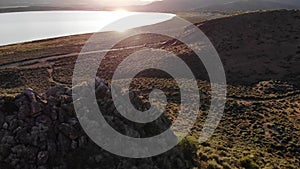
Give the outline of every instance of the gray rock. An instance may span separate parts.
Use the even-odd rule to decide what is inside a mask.
[[[65,93],[68,89],[66,87],[62,86],[58,86],[54,87],[47,91],[45,94],[46,97],[53,96],[55,97],[65,94]]]
[[[5,118],[4,113],[0,111],[0,126],[3,126],[4,121],[5,123]]]
[[[78,143],[76,141],[72,140],[71,147],[72,149],[76,149],[78,147]]]
[[[38,168],[36,169],[49,169],[45,166],[38,166]]]
[[[37,158],[37,164],[39,165],[46,164],[48,160],[48,152],[46,151],[42,151],[38,153]]]
[[[5,114],[0,111],[0,125],[2,129],[0,132],[0,165],[5,163],[9,166],[5,168],[40,169],[45,169],[49,168],[58,169],[76,168],[91,169],[103,168],[116,169],[136,169],[140,168],[147,169],[158,169],[157,165],[162,168],[169,168],[169,165],[174,168],[175,163],[182,169],[188,168],[184,164],[184,160],[177,159],[172,157],[180,157],[180,151],[174,151],[158,157],[164,160],[157,160],[156,158],[138,159],[130,159],[117,156],[105,151],[96,145],[85,133],[80,126],[73,107],[72,94],[72,89],[62,86],[58,86],[47,91],[44,95],[40,95],[31,89],[26,90],[13,99],[9,99],[10,104],[6,105],[15,105],[18,109]],[[123,134],[133,137],[139,137],[144,136],[149,130],[151,135],[153,131],[163,131],[169,122],[166,118],[150,125],[134,125],[130,122],[125,120],[115,109],[110,93],[110,87],[106,81],[97,77],[95,83],[96,87],[96,94],[100,97],[97,104],[103,106],[104,111],[103,114],[112,126]],[[85,83],[74,88],[82,89],[82,98],[92,90],[91,85]],[[89,126],[92,130],[96,125],[101,125],[94,121],[94,118],[88,114],[83,117],[79,117],[90,121]],[[144,100],[140,98],[133,98],[138,106],[144,104]],[[6,100],[0,99],[0,106],[5,105]]]
[[[63,123],[59,125],[59,130],[66,136],[70,139],[73,140],[77,139],[79,136],[80,132],[76,131],[76,129],[70,125],[66,123]]]
[[[5,159],[10,153],[10,147],[8,145],[2,144],[0,146],[0,159],[1,161]]]
[[[26,114],[26,115],[37,116],[41,113],[44,107],[44,105],[48,102],[41,97],[43,96],[41,96],[31,89],[26,89],[24,92],[16,97],[16,104],[22,112]]]
[[[13,145],[15,144],[15,140],[13,136],[4,136],[1,140],[1,142],[2,144]]]
[[[6,123],[2,123],[4,124],[2,125],[3,129],[8,129],[9,126],[8,123],[4,122]]]

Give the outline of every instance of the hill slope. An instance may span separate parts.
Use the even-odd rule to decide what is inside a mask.
[[[218,51],[224,65],[227,77],[229,83],[240,84],[245,85],[254,84],[264,80],[279,80],[288,82],[298,86],[300,86],[300,69],[298,69],[300,62],[300,11],[296,11],[278,10],[280,11],[258,12],[245,14],[203,22],[198,24],[199,28],[208,36]]]

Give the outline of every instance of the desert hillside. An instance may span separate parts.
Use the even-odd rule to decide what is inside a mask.
[[[205,22],[198,24],[199,28],[209,37],[219,53],[226,70],[227,78],[229,83],[244,84],[248,84],[249,85],[264,80],[281,80],[299,86],[300,84],[300,70],[298,67],[300,64],[300,11],[296,10],[289,11],[281,10],[283,11],[261,12],[254,12]]]
[[[96,164],[111,165],[112,161],[116,160],[114,168],[127,168],[133,166],[132,168],[175,168],[203,168],[218,169],[243,168],[247,169],[270,168],[300,168],[300,68],[300,11],[292,10],[279,10],[247,13],[216,19],[204,21],[196,24],[209,38],[218,52],[223,63],[228,83],[228,94],[225,110],[221,121],[212,138],[200,145],[195,142],[201,129],[209,107],[210,89],[206,72],[202,64],[192,51],[185,45],[173,39],[158,35],[139,35],[120,42],[107,55],[100,66],[98,77],[109,81],[117,65],[130,54],[145,48],[158,48],[174,52],[188,64],[198,80],[198,85],[201,95],[199,117],[186,142],[160,157],[127,162],[123,159],[112,155],[100,149],[90,154],[82,154],[83,150],[88,150],[94,146],[89,140],[81,140],[86,138],[78,124],[72,108],[71,89],[73,68],[79,52],[91,34],[59,38],[34,42],[0,47],[0,89],[1,93],[0,104],[0,134],[1,138],[0,147],[0,164],[4,166],[14,168],[22,166],[26,160],[30,160],[30,165],[41,168],[54,167],[66,168],[74,166],[67,154],[82,155],[78,160],[81,166],[88,168],[97,168]],[[170,123],[178,116],[180,94],[176,83],[166,74],[152,70],[140,73],[131,85],[131,89],[139,100],[136,106],[149,107],[149,93],[154,87],[163,90],[169,99],[166,114]],[[111,33],[102,33],[98,35],[108,40],[118,35]],[[40,147],[34,146],[35,142],[45,141],[49,139],[58,145],[43,142]],[[56,161],[56,152],[62,154],[61,161]],[[189,27],[181,36],[189,38]],[[154,128],[161,129],[166,127],[154,124]],[[144,133],[145,129],[135,128],[139,132]],[[86,166],[80,162],[88,160]],[[57,147],[53,153],[51,146]],[[51,129],[44,130],[48,125]],[[107,110],[108,116],[112,112]],[[119,129],[127,134],[126,130]],[[144,167],[143,163],[149,164]],[[55,110],[54,114],[50,113]]]

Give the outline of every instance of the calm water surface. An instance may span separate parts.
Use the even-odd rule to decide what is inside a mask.
[[[144,19],[140,21],[133,25],[125,25],[122,27],[117,27],[110,30],[104,30],[107,31],[123,31],[127,29],[143,26],[150,25],[166,21],[174,17],[176,15],[164,13],[146,13],[136,12],[114,11],[43,11],[39,12],[28,12],[6,13],[0,14],[0,46],[17,43],[58,37],[72,35],[97,32],[101,32],[103,27],[123,17],[134,15],[139,15]]]

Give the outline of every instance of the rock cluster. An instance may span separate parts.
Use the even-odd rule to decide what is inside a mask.
[[[186,159],[179,148],[174,148],[165,154],[155,157],[143,159],[132,159],[120,157],[112,154],[102,149],[92,142],[82,129],[74,110],[72,95],[72,89],[63,86],[59,86],[48,90],[45,94],[41,95],[30,89],[28,89],[14,98],[10,97],[0,97],[0,164],[1,168],[10,169],[10,168],[19,169],[48,169],[46,168],[61,169],[71,168],[86,169],[98,168],[105,169],[136,169],[140,168],[147,169],[156,169],[160,168],[169,169],[179,168],[181,169],[188,168],[186,161],[192,159]],[[134,125],[122,118],[117,114],[111,99],[109,85],[103,80],[96,78],[96,93],[99,106],[105,104],[105,115],[106,119],[111,125],[124,134],[137,133],[136,137],[142,137],[153,133],[153,135],[166,129],[170,122],[167,118],[163,118],[148,125]],[[89,87],[88,85],[82,86]]]

